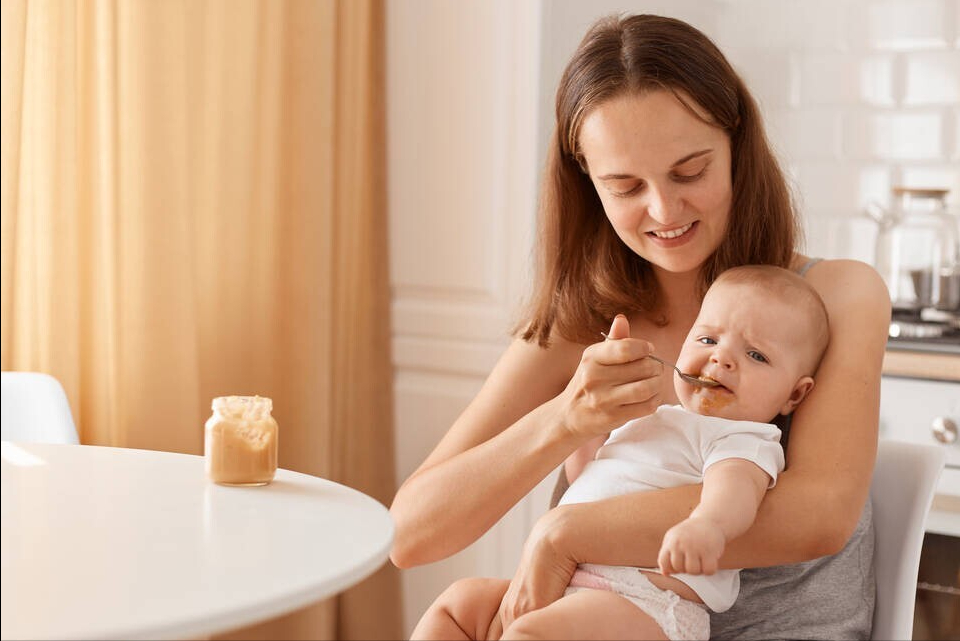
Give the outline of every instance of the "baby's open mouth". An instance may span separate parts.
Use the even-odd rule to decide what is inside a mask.
[[[700,388],[709,391],[723,391],[730,392],[729,388],[728,388],[714,378],[700,374],[697,379],[706,383],[707,384]]]

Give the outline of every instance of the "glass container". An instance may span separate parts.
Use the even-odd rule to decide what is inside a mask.
[[[960,311],[960,218],[947,212],[946,203],[947,190],[897,187],[893,189],[894,202],[892,208],[885,210],[875,206],[871,215],[879,224],[876,249],[876,267],[886,282],[895,311],[918,312],[927,309],[950,311]]]
[[[212,407],[213,413],[205,425],[204,447],[207,477],[213,482],[225,485],[244,486],[254,486],[265,485],[273,480],[277,467],[278,439],[278,424],[272,416],[272,399],[256,396],[225,396],[213,398]]]

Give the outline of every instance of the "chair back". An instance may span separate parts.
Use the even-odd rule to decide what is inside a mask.
[[[933,499],[937,482],[945,461],[945,454],[938,446],[917,444],[891,440],[881,440],[870,491],[875,525],[875,542],[874,561],[876,584],[876,598],[871,639],[911,639],[912,635],[919,563],[924,534],[925,520]]]
[[[4,441],[77,444],[79,440],[66,394],[58,380],[48,374],[33,372],[4,372],[0,373],[0,431]]]

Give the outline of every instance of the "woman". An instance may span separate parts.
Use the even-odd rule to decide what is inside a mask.
[[[801,272],[823,299],[830,317],[830,346],[817,373],[818,386],[792,417],[784,473],[762,502],[754,525],[723,552],[721,568],[746,568],[739,603],[711,622],[715,638],[867,638],[873,608],[872,539],[868,494],[877,441],[880,371],[889,319],[889,299],[880,277],[868,266],[852,261],[812,261],[798,252],[798,224],[785,181],[766,140],[755,102],[721,53],[703,34],[681,21],[653,16],[605,17],[591,28],[566,68],[556,95],[556,122],[541,199],[538,280],[522,326],[479,393],[416,472],[400,487],[391,509],[398,530],[391,558],[400,568],[431,562],[458,552],[478,538],[551,471],[623,423],[677,401],[670,372],[646,356],[651,353],[674,362],[706,288],[721,271],[740,264],[768,263]],[[664,532],[687,516],[698,502],[700,486],[688,486],[554,508],[540,519],[529,536],[514,580],[500,582],[505,595],[500,610],[503,628],[561,596],[578,562],[653,567]],[[623,312],[629,321],[611,327],[615,341],[598,341],[616,314]]]

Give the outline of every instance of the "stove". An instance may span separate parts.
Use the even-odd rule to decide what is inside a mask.
[[[915,310],[906,310],[894,309],[889,331],[888,348],[915,351],[930,351],[960,354],[960,314],[931,309]]]

